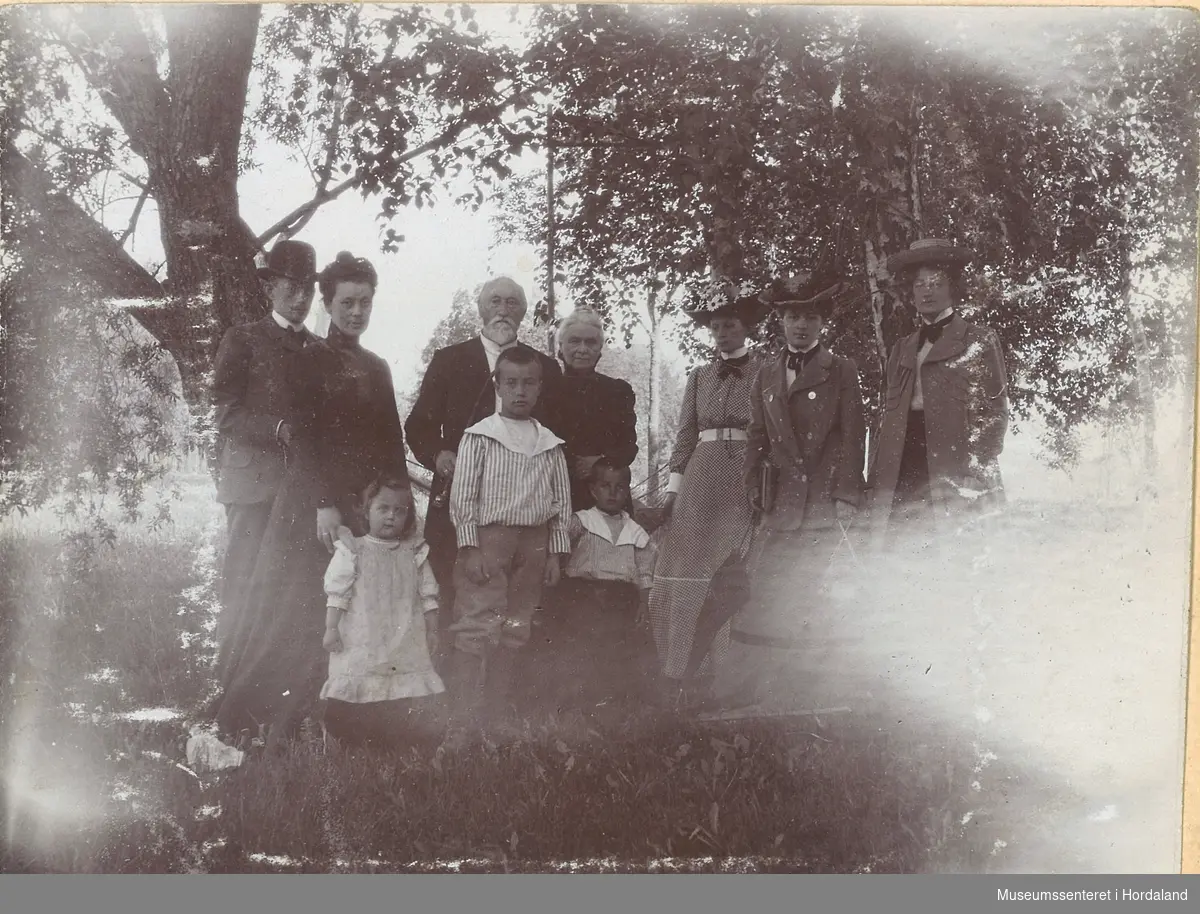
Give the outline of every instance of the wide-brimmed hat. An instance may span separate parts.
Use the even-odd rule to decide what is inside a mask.
[[[771,283],[763,297],[777,313],[789,309],[800,309],[817,313],[824,319],[830,318],[837,309],[840,298],[850,287],[848,280],[840,273],[828,271],[810,273],[778,278]]]
[[[316,282],[316,253],[314,247],[304,242],[289,240],[280,240],[271,251],[266,260],[266,265],[258,269],[258,276],[263,279],[275,276],[287,278],[302,283]]]
[[[970,263],[974,258],[971,252],[945,239],[929,238],[914,241],[907,250],[891,255],[887,258],[885,266],[888,273],[893,276],[913,271],[921,267],[945,267],[955,269],[960,269]]]
[[[707,327],[715,317],[734,317],[739,319],[748,327],[758,322],[764,313],[762,303],[757,295],[747,294],[740,286],[725,280],[715,280],[708,283],[700,292],[700,302],[696,307],[683,310],[685,314],[701,327]]]

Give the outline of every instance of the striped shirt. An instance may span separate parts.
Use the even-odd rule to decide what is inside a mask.
[[[492,414],[466,430],[459,446],[450,498],[450,516],[455,527],[459,547],[478,546],[478,527],[494,524],[509,526],[536,526],[549,523],[551,553],[570,553],[570,543],[567,532],[572,513],[568,472],[561,439],[532,419],[526,421],[538,432],[530,447],[525,447],[500,414]]]
[[[571,541],[575,544],[565,573],[568,577],[597,580],[630,582],[644,591],[652,587],[655,549],[646,531],[624,512],[617,516],[607,515],[597,507],[583,511],[576,512],[571,518],[568,530]]]

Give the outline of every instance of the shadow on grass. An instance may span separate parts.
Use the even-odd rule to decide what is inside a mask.
[[[186,729],[179,722],[123,721],[112,714],[154,704],[194,709],[208,691],[208,659],[201,644],[212,571],[199,568],[206,546],[198,536],[123,545],[67,590],[47,588],[44,573],[55,557],[48,544],[0,539],[8,575],[3,594],[7,662],[18,658],[20,669],[6,670],[3,871],[144,873],[157,872],[855,872],[986,871],[1025,822],[1007,814],[1009,790],[1028,795],[1032,785],[993,765],[978,790],[973,748],[962,738],[863,717],[701,724],[638,708],[599,721],[540,713],[503,744],[422,753],[340,749],[317,740],[297,741],[278,757],[252,757],[238,770],[201,777],[185,768]]]
[[[986,812],[999,798],[972,790],[966,754],[937,742],[879,730],[859,721],[696,725],[642,712],[619,728],[587,729],[572,719],[527,723],[509,743],[423,753],[327,747],[318,740],[298,741],[280,755],[252,757],[238,770],[199,779],[176,765],[183,753],[177,726],[144,727],[119,737],[109,726],[92,728],[88,786],[106,799],[88,820],[42,844],[39,853],[9,856],[4,868],[50,872],[919,872],[986,871],[1002,834],[1011,838],[1013,823]],[[36,834],[36,817],[18,817],[16,833]]]

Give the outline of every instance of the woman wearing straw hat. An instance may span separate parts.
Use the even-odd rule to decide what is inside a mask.
[[[755,297],[740,297],[733,284],[718,282],[711,289],[704,306],[687,314],[696,324],[711,330],[718,358],[689,374],[670,466],[671,476],[662,516],[669,523],[658,558],[649,604],[649,613],[666,695],[672,702],[682,696],[686,678],[692,670],[700,681],[708,681],[728,644],[729,623],[720,628],[700,664],[691,663],[697,625],[715,575],[724,565],[744,559],[754,533],[755,517],[740,481],[750,419],[750,390],[762,360],[745,346],[748,332],[760,316],[760,305]]]
[[[871,525],[878,545],[891,529],[911,521],[919,524],[969,508],[981,510],[1003,503],[1004,493],[998,463],[1008,424],[1007,377],[999,340],[991,329],[968,322],[959,313],[962,269],[972,260],[971,253],[942,239],[924,239],[886,260],[887,272],[910,290],[921,327],[895,344],[887,363],[884,408],[880,429],[873,442],[868,484],[871,493]]]

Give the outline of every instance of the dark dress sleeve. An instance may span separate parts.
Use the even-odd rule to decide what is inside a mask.
[[[629,383],[620,379],[612,379],[612,414],[611,443],[603,453],[614,462],[626,466],[631,465],[639,452],[637,436],[636,394]]]

